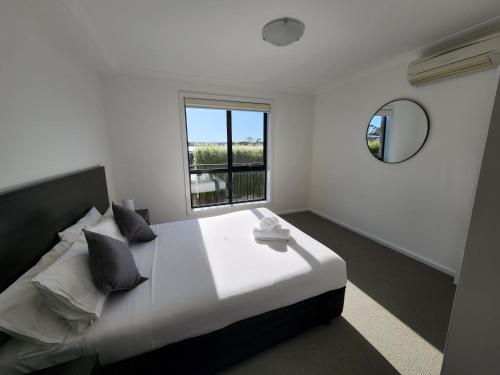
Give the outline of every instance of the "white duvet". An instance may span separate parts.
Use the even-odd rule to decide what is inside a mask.
[[[157,239],[148,243],[133,246],[132,251],[140,272],[150,279],[131,291],[110,296],[106,302],[100,319],[80,336],[69,333],[63,346],[52,352],[37,355],[37,347],[12,339],[0,349],[0,374],[14,374],[31,371],[97,352],[103,365],[149,351],[177,341],[211,332],[243,319],[277,309],[346,285],[346,263],[331,250],[280,218],[281,227],[290,229],[292,240],[287,244],[270,244],[258,243],[253,239],[252,230],[263,216],[275,215],[264,207],[207,218],[174,222],[151,226],[158,235]]]

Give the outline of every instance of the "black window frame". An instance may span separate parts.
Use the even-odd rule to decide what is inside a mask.
[[[381,123],[380,142],[380,147],[378,160],[384,161],[385,157],[385,141],[386,131],[387,119],[388,115],[381,115]]]
[[[380,116],[381,118],[380,133],[379,137],[379,142],[380,146],[378,154],[372,154],[375,158],[379,160],[384,161],[385,157],[385,153],[386,149],[385,145],[386,135],[387,119],[388,115],[380,114],[381,113],[376,113],[372,118],[376,116]],[[367,144],[368,142],[368,132],[366,136],[367,138]]]
[[[232,149],[233,145],[232,132],[232,109],[226,109],[227,153],[227,168],[211,168],[196,170],[192,170],[190,165],[189,148],[189,142],[188,119],[186,111],[187,108],[202,108],[204,107],[195,107],[184,105],[184,109],[186,138],[186,144],[188,167],[188,175],[190,194],[190,203],[191,209],[195,209],[222,206],[228,206],[256,202],[267,201],[267,149],[268,151],[267,140],[269,112],[263,111],[255,111],[263,114],[263,164],[251,166],[233,166],[233,154]],[[196,174],[200,175],[205,173],[227,173],[227,180],[226,187],[228,194],[228,202],[214,203],[202,205],[193,205],[193,194],[191,188],[191,175]],[[233,186],[234,182],[233,177],[233,172],[253,172],[255,171],[263,171],[264,175],[263,198],[233,201]],[[234,109],[236,111],[243,111],[239,109]],[[215,109],[213,108],[204,108],[206,109]]]

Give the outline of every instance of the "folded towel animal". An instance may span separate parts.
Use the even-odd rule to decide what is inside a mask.
[[[254,238],[257,240],[266,241],[274,241],[285,242],[290,239],[290,233],[289,229],[284,229],[280,228],[273,230],[265,230],[258,228],[254,228],[253,231]]]
[[[281,225],[280,225],[278,220],[274,217],[265,217],[259,222],[260,229],[268,231],[271,231],[281,229]]]

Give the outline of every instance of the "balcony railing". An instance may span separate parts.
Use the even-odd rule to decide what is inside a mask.
[[[266,172],[263,165],[241,165],[233,167],[231,173],[225,168],[210,169],[204,168],[190,171],[191,193],[191,202],[193,208],[228,204],[233,203],[240,203],[264,200],[266,196]],[[228,183],[229,174],[231,175],[232,183]]]

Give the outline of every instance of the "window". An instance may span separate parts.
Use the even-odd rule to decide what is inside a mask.
[[[373,156],[380,160],[386,160],[386,149],[388,148],[387,139],[388,139],[387,135],[390,129],[390,126],[392,122],[392,111],[388,110],[381,110],[373,116],[371,120],[368,128],[367,137],[367,141],[369,149]]]
[[[184,99],[190,198],[191,208],[196,208],[266,200],[267,182],[267,135],[269,104],[233,102],[188,98]]]

